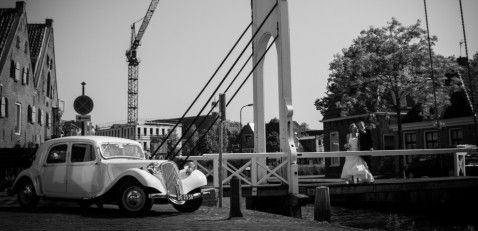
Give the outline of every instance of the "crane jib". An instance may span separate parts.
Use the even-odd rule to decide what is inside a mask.
[[[159,0],[152,0],[146,13],[145,17],[144,17],[141,25],[136,36],[135,35],[135,40],[134,44],[135,46],[139,46],[139,43],[141,40],[147,27],[152,16],[159,2]]]

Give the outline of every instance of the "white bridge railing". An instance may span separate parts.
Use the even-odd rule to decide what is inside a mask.
[[[288,169],[289,163],[288,154],[279,152],[277,153],[227,153],[223,154],[223,185],[228,185],[233,176],[237,176],[241,180],[244,187],[253,187],[253,193],[255,188],[260,187],[284,185],[288,185]],[[469,153],[476,153],[476,149],[460,148],[446,148],[444,149],[419,149],[397,150],[352,151],[326,152],[302,152],[298,153],[298,159],[305,158],[324,158],[343,157],[351,155],[366,156],[402,156],[425,155],[438,155],[453,154],[454,158],[454,176],[466,176],[465,156]],[[192,156],[188,159],[194,162],[198,169],[202,171],[208,178],[212,178],[212,183],[214,187],[219,187],[218,175],[219,159],[219,154],[205,154],[202,156]]]

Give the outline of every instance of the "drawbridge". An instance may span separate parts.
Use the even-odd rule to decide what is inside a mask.
[[[197,131],[206,123],[206,119],[219,104],[213,101],[211,109],[207,110],[212,100],[219,94],[228,94],[228,99],[224,107],[229,106],[240,92],[246,82],[252,77],[253,87],[254,129],[254,153],[228,153],[223,155],[197,152],[198,144],[188,153],[179,158],[184,162],[194,161],[198,169],[204,172],[210,180],[210,186],[216,188],[224,188],[227,193],[230,180],[234,177],[239,178],[243,185],[243,195],[248,198],[247,204],[250,208],[273,207],[287,215],[300,216],[301,201],[308,196],[313,196],[313,192],[317,186],[326,185],[331,187],[331,192],[340,195],[364,195],[368,193],[390,193],[407,191],[413,193],[425,190],[450,190],[450,182],[464,182],[455,185],[451,188],[460,190],[467,187],[477,190],[478,178],[467,178],[465,157],[476,150],[459,148],[416,150],[389,150],[342,152],[298,152],[294,142],[293,125],[293,112],[291,84],[290,37],[289,33],[288,0],[252,0],[252,21],[248,24],[227,54],[181,117],[153,153],[152,158],[166,142],[203,95],[209,87],[213,91],[206,99],[196,116],[183,131],[183,135],[174,144],[171,152],[165,157],[170,159],[177,158],[182,148],[181,142],[189,142]],[[316,159],[344,157],[350,155],[387,156],[432,155],[452,155],[454,159],[454,178],[449,178],[413,181],[399,180],[378,181],[371,185],[346,185],[338,180],[323,180],[299,175],[297,160],[303,158]],[[276,46],[278,69],[278,89],[280,152],[266,153],[264,85],[264,60],[273,45]],[[227,70],[215,87],[211,85],[221,69]],[[221,117],[216,115],[204,133],[202,139]],[[226,61],[232,59],[232,55],[237,48],[240,52],[229,67],[225,67]],[[243,48],[239,47],[248,31],[253,32],[251,37]],[[247,73],[243,73],[249,63],[253,68]],[[235,82],[239,83],[237,89],[232,87]],[[240,71],[232,73],[236,65]],[[224,178],[218,177],[221,170]],[[195,129],[193,124],[199,124]]]

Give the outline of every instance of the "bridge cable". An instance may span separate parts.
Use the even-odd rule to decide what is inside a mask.
[[[201,114],[208,105],[211,100],[215,95],[224,82],[227,78],[230,73],[244,53],[259,32],[262,27],[268,19],[272,13],[278,5],[277,1],[268,13],[256,31],[243,49],[230,68],[216,88],[209,98],[198,113],[195,118],[184,132],[184,134],[186,134],[192,126],[197,121]],[[184,135],[182,135],[175,144],[172,149],[173,151],[180,144],[182,139]],[[171,153],[168,153],[165,159],[169,157]]]
[[[193,101],[189,106],[182,116],[176,123],[174,126],[160,144],[155,150],[152,154],[150,158],[152,159],[156,154],[158,151],[164,144],[171,135],[183,120],[192,107],[197,101],[207,87],[209,85],[225,62],[229,57],[238,44],[242,39],[253,23],[251,21],[249,24],[244,30],[240,36],[224,58],[223,59],[212,75],[207,82]]]
[[[213,106],[211,108],[195,129],[184,143],[187,143],[201,127],[203,125],[207,118],[216,107],[218,103],[219,102],[214,102]],[[244,63],[236,75],[230,83],[226,89],[223,93],[225,94],[230,88],[235,81],[242,72],[245,67],[249,62],[253,55],[252,53]],[[181,151],[184,146],[183,146],[179,148],[179,149],[173,156],[173,157],[177,155]]]
[[[262,61],[269,50],[274,44],[278,37],[278,34],[267,48],[260,58],[254,65],[252,69],[246,77],[241,84],[236,90],[233,95],[228,101],[226,105],[226,108],[230,104],[237,94],[242,88],[247,81],[258,66]],[[210,125],[204,134],[197,140],[199,141],[203,140],[210,130],[220,117],[221,116],[216,116],[215,120]],[[182,165],[184,165],[187,161],[190,156],[190,154],[186,156],[186,158],[182,161]],[[192,150],[194,150],[198,147],[199,143],[198,141],[194,147]],[[177,155],[177,154],[178,153],[174,154]]]

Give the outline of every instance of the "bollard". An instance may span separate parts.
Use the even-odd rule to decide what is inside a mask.
[[[330,203],[329,188],[324,186],[321,186],[316,188],[315,192],[314,211],[314,220],[319,221],[325,221],[330,222],[331,214],[330,207]]]
[[[241,184],[240,179],[236,176],[235,176],[231,179],[230,184],[230,211],[229,218],[236,217],[243,217],[240,206],[241,194]]]

